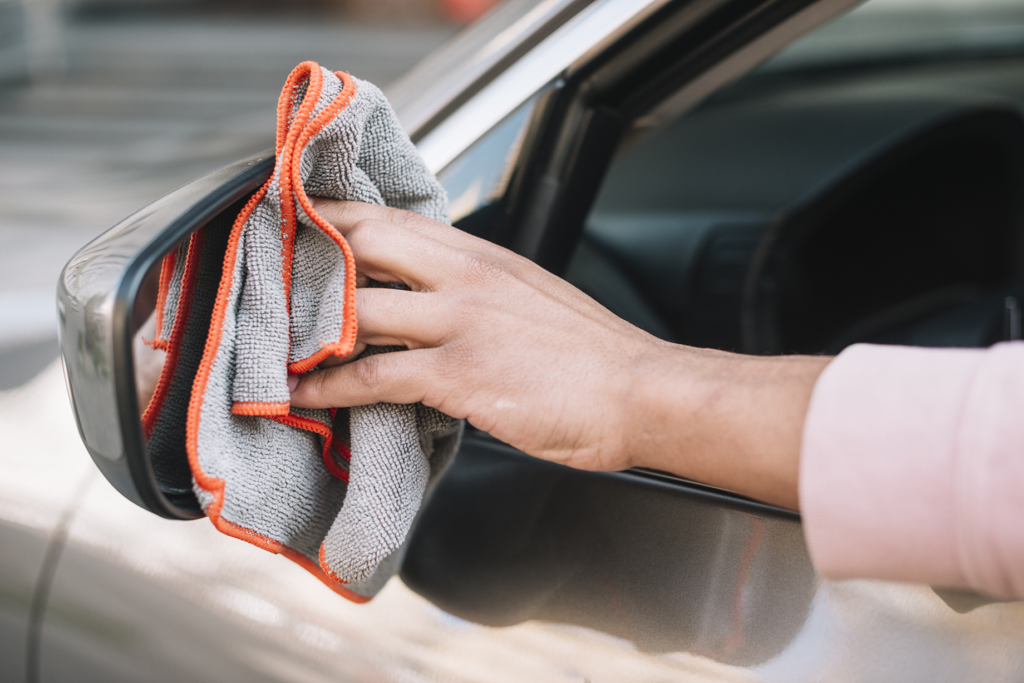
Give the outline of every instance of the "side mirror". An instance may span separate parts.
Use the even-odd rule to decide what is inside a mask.
[[[187,184],[122,221],[77,252],[63,269],[58,285],[58,309],[62,359],[70,397],[82,440],[102,474],[122,495],[155,514],[172,519],[192,519],[203,515],[194,494],[162,490],[149,455],[140,421],[137,373],[142,370],[133,351],[133,342],[154,309],[155,299],[146,285],[154,280],[164,256],[176,248],[183,240],[252,195],[274,171],[273,151],[250,157]]]

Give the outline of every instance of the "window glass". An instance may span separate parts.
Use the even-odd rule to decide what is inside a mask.
[[[835,353],[850,343],[867,342],[946,346],[984,346],[1012,335],[1024,285],[1024,197],[1024,4],[1015,0],[873,0],[802,38],[751,73],[666,125],[628,135],[607,173],[567,273],[570,280],[623,317],[667,339],[695,345],[758,353]]]
[[[1024,4],[1017,0],[871,0],[843,16],[800,39],[760,67],[761,73],[806,67],[819,67],[854,62],[891,60],[895,58],[948,59],[968,53],[980,54],[1019,51],[1024,43]]]
[[[445,168],[438,175],[448,194],[453,224],[470,233],[489,238],[493,238],[501,201],[505,194],[514,171],[526,126],[535,103],[535,97],[522,106]]]

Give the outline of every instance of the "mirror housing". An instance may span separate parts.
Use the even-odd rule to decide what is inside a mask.
[[[119,493],[143,508],[168,519],[193,519],[203,515],[195,496],[169,495],[159,487],[143,436],[136,393],[132,339],[140,322],[133,315],[137,295],[147,273],[178,243],[239,200],[256,191],[273,172],[274,156],[272,150],[243,160],[195,180],[128,217],[78,251],[65,266],[58,281],[57,300],[61,353],[66,383],[81,437],[95,464]]]

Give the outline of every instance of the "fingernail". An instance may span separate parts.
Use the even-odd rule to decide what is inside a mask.
[[[287,377],[287,384],[289,392],[293,392],[297,387],[299,383],[299,375],[291,375]]]

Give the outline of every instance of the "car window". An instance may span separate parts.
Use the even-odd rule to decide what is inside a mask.
[[[1002,0],[873,0],[811,33],[696,108],[654,129],[633,128],[609,167],[566,276],[619,315],[664,338],[683,343],[757,353],[834,353],[857,341],[938,346],[985,346],[1013,335],[1024,270],[1024,217],[1017,193],[1024,176],[1024,4]]]
[[[532,98],[524,104],[440,172],[438,177],[448,193],[452,223],[465,231],[493,240],[501,212],[501,203],[512,177],[527,124],[537,98]]]
[[[878,63],[898,59],[946,60],[956,57],[1018,51],[1024,41],[1024,5],[1016,0],[870,0],[844,16],[795,42],[760,67],[760,74],[807,67],[817,68],[845,63],[864,62]]]

